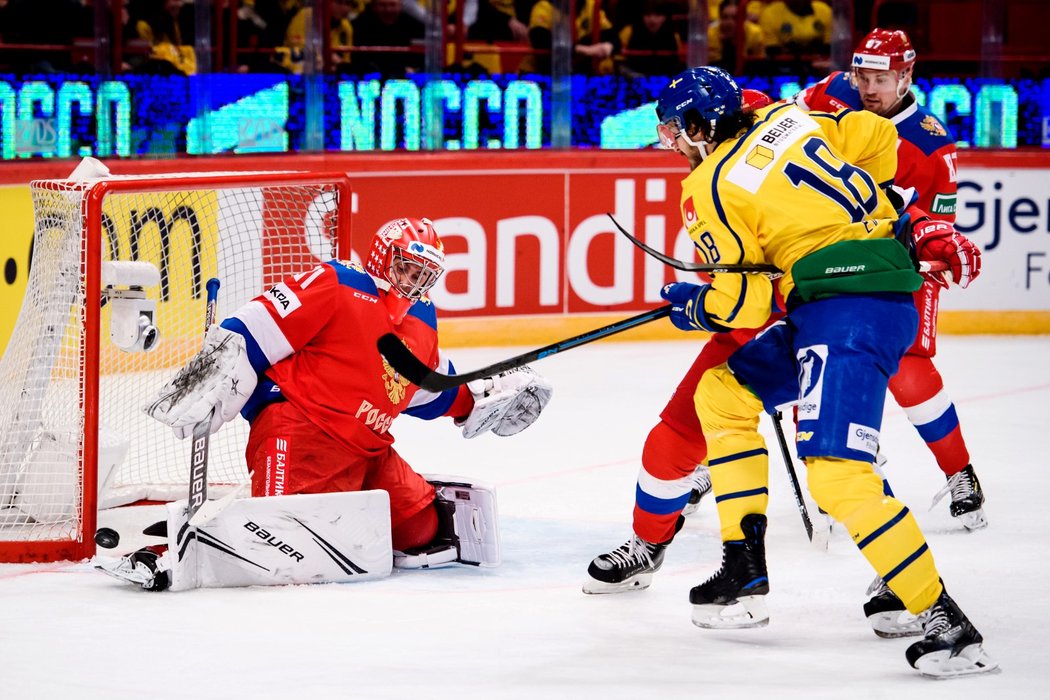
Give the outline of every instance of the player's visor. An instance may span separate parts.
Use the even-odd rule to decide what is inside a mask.
[[[676,142],[680,132],[677,124],[667,123],[660,123],[657,127],[660,144],[665,148],[673,150],[677,150]]]

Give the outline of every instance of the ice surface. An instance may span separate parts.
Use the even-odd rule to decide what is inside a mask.
[[[600,343],[554,356],[534,365],[554,383],[554,399],[536,426],[513,438],[486,435],[466,442],[448,420],[425,423],[404,416],[394,427],[400,451],[419,471],[473,476],[498,486],[505,559],[500,568],[397,572],[387,580],[359,584],[195,591],[154,595],[122,585],[82,564],[0,565],[0,698],[102,699],[205,698],[734,698],[911,698],[1045,698],[1050,672],[1045,656],[1050,610],[1050,532],[1046,526],[1050,337],[941,337],[937,362],[957,407],[973,460],[987,494],[988,530],[967,534],[948,514],[946,502],[927,510],[944,479],[899,407],[887,406],[883,442],[891,484],[920,520],[950,591],[985,636],[987,650],[1003,664],[1001,674],[944,682],[920,679],[903,658],[909,640],[878,640],[860,611],[873,573],[842,531],[834,535],[828,552],[817,552],[807,542],[768,421],[763,421],[771,456],[768,560],[771,577],[769,628],[717,633],[691,625],[687,591],[719,566],[720,549],[713,503],[705,501],[677,538],[649,591],[586,597],[579,589],[588,561],[627,539],[641,447],[661,408],[699,347],[689,342]],[[452,353],[463,372],[526,349],[493,347]]]

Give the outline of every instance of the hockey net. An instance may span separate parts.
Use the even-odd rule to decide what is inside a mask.
[[[202,346],[208,278],[219,278],[218,315],[220,319],[286,276],[308,270],[323,260],[349,256],[350,196],[347,178],[341,174],[275,173],[176,174],[141,177],[112,177],[91,181],[51,180],[30,183],[35,219],[31,270],[21,311],[0,364],[0,561],[45,561],[91,557],[97,509],[143,500],[164,501],[187,497],[191,446],[142,412],[149,399]],[[209,494],[213,497],[248,480],[244,456],[248,424],[237,419],[212,436],[209,457]],[[121,295],[123,283],[132,300],[134,330],[148,329],[148,319],[160,332],[153,350],[126,348],[127,307],[113,301]],[[120,269],[156,270],[156,284],[126,286]],[[136,327],[139,306],[146,318]]]

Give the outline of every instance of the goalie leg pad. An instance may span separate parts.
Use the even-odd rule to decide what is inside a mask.
[[[484,484],[442,475],[424,475],[425,479],[435,487],[439,523],[437,536],[430,545],[407,552],[394,552],[394,567],[406,569],[431,568],[445,564],[458,563],[487,567],[499,566],[501,559],[501,547],[495,489]]]
[[[389,496],[384,490],[242,499],[235,501],[206,523],[198,527],[190,526],[186,515],[187,500],[168,504],[168,551],[157,561],[158,571],[169,573],[172,591],[200,588],[362,581],[387,577],[391,571],[392,551],[390,536]]]

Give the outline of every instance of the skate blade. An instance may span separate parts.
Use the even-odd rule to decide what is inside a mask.
[[[582,588],[583,593],[591,595],[598,594],[610,594],[642,590],[647,589],[650,585],[653,577],[653,573],[641,573],[629,578],[622,582],[616,583],[607,583],[591,578],[584,582]]]
[[[699,501],[695,503],[689,503],[682,509],[681,515],[687,517],[697,512],[699,508],[700,503]]]
[[[709,604],[693,604],[692,617],[693,624],[699,627],[707,629],[744,629],[768,626],[769,616],[764,595],[740,597],[737,602],[729,605]]]
[[[924,655],[916,661],[915,666],[922,676],[938,680],[945,680],[967,676],[1000,671],[998,662],[988,655],[981,644],[970,644],[959,653],[952,657],[950,650],[939,651]]]
[[[961,514],[956,519],[969,531],[974,531],[988,527],[988,522],[982,507],[977,510]]]
[[[871,615],[867,618],[872,626],[874,633],[881,638],[901,638],[921,635],[923,631],[921,619],[906,611],[898,612],[884,612]]]
[[[132,565],[126,558],[116,559],[108,559],[96,558],[94,566],[95,569],[125,583],[141,586],[153,577],[148,575],[142,570]]]

